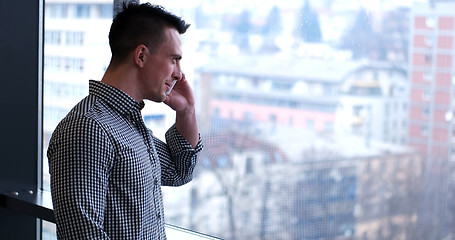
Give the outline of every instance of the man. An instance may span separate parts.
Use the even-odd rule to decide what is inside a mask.
[[[183,20],[160,7],[148,4],[132,4],[123,5],[123,10],[114,19],[108,36],[112,54],[111,62],[101,81],[90,81],[89,95],[76,105],[57,127],[50,141],[48,152],[51,180],[51,187],[54,210],[57,222],[57,236],[61,239],[166,239],[165,235],[161,186],[179,186],[191,181],[198,153],[202,148],[196,119],[193,93],[180,68],[180,61],[182,57],[180,34],[184,33],[189,26]],[[140,112],[146,99],[157,102],[163,102],[176,111],[176,122],[166,133],[166,143],[159,140],[145,126]],[[174,88],[168,93],[174,80],[178,80]]]

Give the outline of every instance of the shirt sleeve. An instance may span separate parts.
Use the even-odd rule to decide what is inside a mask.
[[[197,145],[194,149],[189,142],[178,132],[174,124],[165,134],[166,139],[166,143],[165,143],[154,137],[154,141],[160,161],[161,167],[161,177],[163,186],[180,186],[192,181],[193,172],[197,162],[198,153],[203,149],[203,143],[200,137]]]
[[[112,146],[106,134],[94,120],[82,117],[68,119],[60,124],[51,139],[48,150],[48,155],[51,180],[51,188],[54,211],[57,223],[57,237],[60,239],[109,239],[104,229],[103,223],[109,173],[114,158]]]

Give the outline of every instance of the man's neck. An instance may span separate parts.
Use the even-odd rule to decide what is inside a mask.
[[[135,71],[130,69],[125,65],[119,65],[115,67],[109,66],[100,82],[105,83],[114,87],[126,93],[132,97],[139,102],[143,101],[143,100],[139,93],[137,89],[137,85],[135,75]]]

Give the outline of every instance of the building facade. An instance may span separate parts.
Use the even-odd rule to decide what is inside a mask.
[[[437,3],[414,5],[412,14],[409,74],[411,86],[410,95],[410,109],[409,144],[417,148],[428,158],[436,157],[442,159],[448,159],[452,148],[453,130],[454,95],[453,91],[455,67],[455,14],[452,10],[455,6],[455,2],[434,1]]]

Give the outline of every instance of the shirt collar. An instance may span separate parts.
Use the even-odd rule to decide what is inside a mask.
[[[99,97],[99,98],[121,114],[123,115],[132,113],[134,111],[139,111],[139,112],[143,109],[145,105],[143,101],[138,102],[133,98],[126,93],[112,86],[107,84],[100,81],[90,80],[89,83],[89,94]]]

